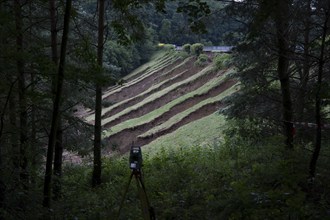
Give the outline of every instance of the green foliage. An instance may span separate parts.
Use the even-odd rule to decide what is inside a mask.
[[[177,12],[183,13],[188,15],[189,16],[188,20],[190,23],[190,28],[193,32],[201,34],[202,32],[203,34],[207,33],[205,23],[200,18],[210,14],[211,12],[209,5],[205,2],[201,2],[200,0],[195,1],[192,0],[188,2],[181,2],[179,3],[179,7],[177,8]]]
[[[330,188],[327,184],[330,180],[326,170],[330,168],[326,158],[321,159],[320,179],[314,184],[318,192],[308,193],[308,188],[306,162],[309,156],[302,148],[298,148],[294,151],[286,150],[282,145],[283,140],[276,136],[262,136],[262,129],[257,127],[257,123],[250,121],[243,123],[231,121],[226,128],[232,131],[240,126],[253,133],[240,136],[245,132],[226,132],[224,141],[207,146],[184,146],[173,148],[166,147],[155,149],[149,154],[143,150],[144,166],[144,179],[150,202],[156,211],[156,218],[161,219],[301,219],[327,219],[327,214]],[[58,202],[54,208],[54,213],[63,218],[91,218],[108,219],[116,216],[130,173],[127,156],[114,156],[109,159],[104,159],[103,170],[103,184],[98,189],[90,189],[89,177],[91,170],[84,165],[65,167],[64,195],[63,201]],[[120,219],[142,218],[137,190],[133,179],[123,206]]]
[[[200,43],[196,43],[192,45],[191,48],[191,52],[192,54],[197,56],[198,57],[201,53],[202,55],[204,45]]]
[[[165,50],[169,51],[173,51],[175,48],[176,47],[172,44],[165,44],[164,47]]]
[[[229,54],[222,53],[224,54],[217,54],[213,59],[214,65],[215,63],[215,68],[218,70],[225,69],[223,68],[228,68],[230,66],[231,62],[231,55]]]
[[[185,44],[182,46],[182,50],[189,54],[191,53],[191,44]]]
[[[105,60],[109,65],[113,65],[119,68],[121,73],[125,75],[131,71],[135,66],[139,64],[139,58],[137,54],[134,57],[134,48],[127,46],[120,45],[120,44],[114,41],[108,41],[105,45]]]
[[[208,56],[205,54],[200,54],[198,57],[197,61],[194,63],[197,65],[203,67],[201,66],[205,66],[207,65],[209,60],[210,60]]]
[[[181,59],[185,59],[189,57],[190,56],[187,52],[183,51],[180,51],[176,53],[175,56],[179,57]]]
[[[152,55],[155,50],[155,43],[153,39],[153,34],[151,29],[146,29],[144,34],[145,38],[137,43],[133,43],[129,45],[123,45],[114,40],[107,41],[105,45],[105,53],[104,51],[105,56],[104,61],[110,72],[115,72],[113,73],[119,72],[121,76],[125,76],[129,73],[134,69],[141,65],[142,63],[147,62]]]
[[[171,43],[171,40],[169,36],[171,36],[171,28],[172,24],[170,20],[168,19],[163,19],[161,24],[161,28],[159,32],[159,38],[160,42],[167,43]]]

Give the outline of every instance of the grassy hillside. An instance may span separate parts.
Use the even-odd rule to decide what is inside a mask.
[[[149,62],[141,66],[126,77],[124,85],[120,86],[114,86],[107,89],[103,96],[103,101],[112,105],[103,108],[102,115],[102,124],[104,129],[105,151],[108,152],[115,150],[123,153],[127,151],[133,142],[142,146],[147,145],[151,146],[155,144],[159,138],[171,134],[180,134],[176,132],[184,125],[187,130],[196,119],[201,123],[220,108],[222,107],[221,100],[228,95],[236,91],[235,82],[227,77],[233,72],[233,69],[217,69],[215,64],[212,61],[213,53],[208,54],[209,59],[203,63],[197,62],[197,57],[193,56],[194,55],[182,57],[182,53],[167,49],[158,51]],[[214,139],[211,126],[204,128],[205,132],[211,136],[205,139]],[[90,115],[85,118],[88,122],[93,123],[94,115]]]

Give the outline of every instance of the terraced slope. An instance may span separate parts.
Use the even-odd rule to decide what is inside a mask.
[[[181,59],[175,55],[176,51],[158,52],[152,60],[139,68],[125,78],[126,82],[124,86],[115,86],[106,90],[102,99],[115,104],[102,110],[102,123],[104,130],[104,137],[106,145],[105,151],[117,150],[123,153],[128,151],[133,142],[142,146],[150,143],[165,135],[175,132],[179,128],[197,120],[210,115],[223,106],[221,100],[226,96],[236,90],[235,85],[237,83],[226,76],[233,71],[232,69],[216,70],[211,62],[202,67],[195,65],[196,58],[192,57]],[[92,123],[93,115],[89,115],[86,120]]]

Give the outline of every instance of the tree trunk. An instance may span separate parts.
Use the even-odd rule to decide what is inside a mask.
[[[36,117],[36,112],[37,108],[35,104],[33,103],[32,102],[31,111],[31,128],[30,153],[29,155],[31,156],[31,169],[33,173],[33,177],[31,178],[31,182],[34,184],[36,184],[37,171],[38,159],[40,158],[39,151],[37,147],[37,136]],[[31,82],[32,80],[31,89],[32,93],[34,93],[36,89],[35,88],[35,74],[32,70],[31,75]]]
[[[310,66],[310,36],[311,20],[310,15],[311,17],[311,10],[310,6],[311,4],[311,0],[308,0],[306,3],[305,8],[306,6],[306,12],[305,10],[306,15],[304,21],[304,50],[302,62],[303,62],[302,68],[302,72],[300,76],[300,82],[299,91],[297,99],[297,105],[296,112],[297,118],[300,122],[301,121],[305,118],[303,118],[305,102],[305,98],[307,90],[306,89],[309,78]]]
[[[325,53],[325,47],[328,28],[328,22],[329,18],[330,8],[328,8],[326,12],[326,17],[323,26],[322,40],[321,44],[320,53],[319,64],[318,68],[317,83],[315,99],[315,118],[317,127],[316,128],[316,138],[315,142],[314,149],[310,163],[309,172],[311,180],[315,178],[316,165],[319,155],[321,148],[322,129],[321,118],[321,91],[323,76],[323,72],[325,61],[324,57]]]
[[[64,71],[65,65],[66,49],[68,38],[69,26],[70,20],[70,16],[72,0],[67,0],[66,5],[64,19],[64,26],[62,38],[61,47],[60,60],[58,70],[58,74],[56,86],[56,93],[54,102],[53,107],[51,127],[47,151],[46,166],[44,185],[44,194],[43,207],[50,207],[51,191],[52,173],[53,153],[56,141],[56,133],[59,120],[60,110],[60,106],[62,94],[62,90],[64,78]]]
[[[25,189],[28,183],[28,172],[27,168],[28,164],[27,153],[27,148],[28,144],[27,142],[28,138],[27,132],[28,134],[27,124],[28,126],[27,119],[27,106],[25,90],[25,83],[26,85],[25,79],[24,66],[25,64],[23,58],[23,37],[21,8],[21,4],[20,0],[14,0],[15,16],[16,32],[16,42],[17,58],[16,62],[18,74],[18,86],[19,108],[19,130],[20,136],[19,140],[20,148],[20,170],[21,168],[20,174],[22,183]]]
[[[54,196],[54,200],[57,200],[61,198],[61,187],[62,167],[62,158],[63,150],[62,133],[61,118],[59,115],[59,121],[58,128],[56,134],[56,142],[55,147],[54,166],[54,184],[53,190]]]
[[[293,116],[291,96],[290,89],[290,79],[288,70],[289,66],[289,54],[290,56],[289,49],[289,20],[288,22],[289,14],[289,3],[285,0],[278,0],[276,10],[276,17],[275,19],[277,32],[276,32],[278,44],[278,68],[277,70],[280,81],[281,90],[282,96],[282,116],[284,124],[284,134],[286,138],[286,146],[289,148],[293,148],[293,132],[292,134],[293,127],[292,120]]]
[[[96,82],[96,91],[95,114],[94,137],[94,155],[92,183],[93,187],[97,186],[101,184],[101,167],[102,163],[101,158],[101,129],[102,129],[101,125],[102,103],[102,88],[98,79]],[[98,0],[98,12],[99,16],[98,25],[98,36],[97,57],[97,61],[101,71],[102,71],[103,58],[104,30],[104,0]]]
[[[59,114],[58,124],[56,134],[55,154],[54,159],[54,176],[55,174],[54,182],[54,186],[53,191],[55,200],[59,199],[61,195],[61,187],[62,165],[62,160],[63,146],[62,137],[63,133],[62,131],[61,114]],[[52,59],[53,63],[56,68],[58,63],[57,40],[57,36],[56,11],[56,7],[55,0],[52,0],[48,3],[50,3],[50,7],[51,27],[51,41]],[[56,83],[56,79],[54,76],[53,83],[53,88],[54,96],[56,93],[56,86],[55,88]]]
[[[17,103],[17,98],[13,93],[9,98],[9,121],[10,125],[9,129],[10,133],[11,156],[11,161],[13,165],[14,173],[14,180],[15,184],[19,184],[19,174],[20,170],[19,157],[20,153],[19,152],[18,135],[17,130],[18,130],[17,121],[17,108],[16,101]],[[16,81],[15,81],[11,83],[15,88]],[[16,90],[17,89],[13,90],[16,91]]]

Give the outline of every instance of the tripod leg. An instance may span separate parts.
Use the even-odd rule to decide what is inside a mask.
[[[146,193],[144,189],[144,185],[142,181],[141,182],[141,178],[140,174],[136,174],[135,176],[138,190],[138,194],[141,202],[141,206],[143,217],[146,220],[150,220],[150,215],[149,211],[150,211],[148,199]]]
[[[143,213],[144,219],[149,220],[154,220],[156,219],[155,214],[153,207],[150,206],[150,203],[147,194],[146,190],[141,173],[136,173],[135,176],[137,182],[138,192],[139,190],[139,195],[141,202],[142,209]]]
[[[121,201],[117,217],[116,219],[119,220],[120,215],[121,211],[122,208],[127,194],[129,187],[130,184],[133,176],[135,174],[132,172],[129,178],[129,180],[123,196]]]

